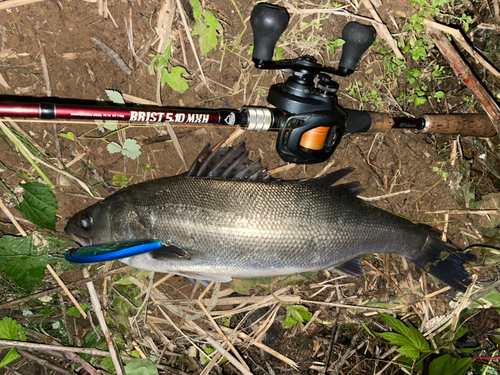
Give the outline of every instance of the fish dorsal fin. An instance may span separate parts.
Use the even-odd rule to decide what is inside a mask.
[[[244,142],[235,147],[219,147],[213,152],[208,145],[204,148],[187,174],[187,176],[204,177],[217,177],[231,179],[270,180],[270,175],[266,168],[262,167],[260,160],[251,161],[248,156],[248,151],[246,150]]]
[[[335,185],[340,180],[354,171],[354,168],[350,167],[348,168],[341,169],[334,172],[321,177],[309,180],[304,180],[300,182],[303,183],[315,186],[326,188],[330,188],[339,193],[349,194],[357,196],[365,191],[360,188],[360,182],[352,182],[343,184]]]
[[[324,176],[316,178],[310,180],[306,180],[307,184],[319,186],[324,187],[330,187],[343,178],[354,171],[355,169],[351,167],[347,168],[344,168],[328,174]]]
[[[355,195],[356,197],[366,191],[360,187],[360,183],[356,181],[354,182],[344,184],[336,185],[332,188],[337,192],[342,192]]]
[[[362,276],[365,272],[362,266],[359,258],[356,258],[331,268],[329,269],[346,276],[353,277],[358,277]]]

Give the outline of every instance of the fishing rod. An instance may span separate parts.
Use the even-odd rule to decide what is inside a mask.
[[[331,75],[346,77],[354,73],[362,56],[375,40],[376,32],[373,27],[354,22],[347,23],[342,33],[344,44],[338,69],[323,66],[312,56],[302,56],[295,59],[272,61],[275,45],[289,24],[289,15],[284,7],[259,2],[252,11],[250,20],[254,36],[253,61],[257,69],[278,70],[291,74],[284,82],[270,86],[267,102],[275,107],[244,107],[240,109],[208,109],[165,107],[130,107],[56,103],[0,103],[0,117],[32,117],[46,120],[65,119],[116,120],[122,121],[152,123],[211,124],[240,127],[250,131],[275,131],[279,133],[276,145],[277,152],[284,161],[300,164],[309,164],[322,162],[330,158],[345,133],[386,132],[392,129],[410,129],[422,133],[427,133],[487,137],[496,135],[496,129],[486,114],[423,115],[417,118],[394,117],[389,114],[345,109],[338,104],[337,92],[340,85],[332,79]]]

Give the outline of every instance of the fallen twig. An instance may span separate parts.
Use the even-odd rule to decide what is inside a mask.
[[[455,40],[459,43],[464,50],[468,52],[480,65],[485,67],[491,73],[497,77],[500,77],[500,72],[485,59],[474,49],[469,45],[463,36],[460,30],[452,28],[452,27],[438,23],[428,19],[424,19],[424,23],[427,27],[442,31],[452,35]]]
[[[18,350],[19,354],[21,355],[33,363],[33,362],[37,363],[43,367],[44,369],[49,370],[65,375],[70,375],[71,373],[63,368],[55,364],[44,359],[38,357],[33,354],[23,350]]]
[[[451,43],[443,33],[429,26],[428,32],[441,52],[449,61],[455,73],[473,92],[476,97],[480,102],[489,116],[498,133],[498,128],[500,125],[500,109],[498,105],[479,81],[474,75],[465,61],[464,61]]]
[[[464,209],[454,209],[450,210],[442,210],[426,212],[428,214],[455,214],[462,215],[466,214],[485,215],[496,215],[500,214],[500,210],[494,209],[472,210],[473,209],[468,210]]]
[[[399,192],[391,193],[375,197],[365,197],[359,196],[359,198],[365,201],[376,201],[392,197],[404,194],[408,194],[412,192],[412,190],[405,190]]]
[[[17,7],[34,3],[39,2],[45,0],[7,0],[0,2],[0,10],[3,10]]]
[[[111,352],[96,349],[92,348],[70,347],[50,344],[44,344],[22,341],[0,339],[0,348],[17,348],[41,351],[45,352],[50,351],[70,352],[77,353],[87,354],[96,356],[109,357]],[[123,359],[129,360],[134,359],[131,357],[122,355]]]
[[[132,73],[132,70],[118,54],[113,50],[97,38],[95,37],[91,37],[90,39],[114,61],[127,75]]]

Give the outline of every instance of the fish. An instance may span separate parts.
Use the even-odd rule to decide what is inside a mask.
[[[155,249],[135,252],[119,260],[137,269],[174,274],[200,280],[226,282],[234,278],[251,278],[270,277],[330,269],[354,277],[364,275],[361,259],[364,255],[374,253],[398,253],[457,291],[464,292],[472,281],[464,264],[475,259],[473,255],[448,242],[442,242],[440,233],[427,225],[419,224],[370,205],[358,197],[363,191],[358,182],[337,183],[352,172],[355,168],[344,168],[318,178],[290,181],[272,178],[259,160],[251,161],[243,142],[238,147],[220,147],[213,150],[207,144],[187,173],[147,181],[127,187],[72,216],[65,227],[65,233],[82,246],[82,251],[96,247],[102,250],[109,244],[111,251],[140,243],[154,244]],[[73,259],[78,259],[78,250],[72,253]]]

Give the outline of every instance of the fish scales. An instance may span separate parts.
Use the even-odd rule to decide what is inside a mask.
[[[121,260],[134,267],[153,271],[174,273],[206,280],[226,281],[233,277],[244,278],[264,277],[314,271],[336,267],[356,276],[362,272],[358,257],[375,252],[400,253],[421,267],[438,260],[442,251],[451,254],[445,260],[431,267],[430,273],[459,290],[464,290],[470,281],[462,263],[472,259],[469,254],[455,252],[457,248],[442,242],[435,231],[369,205],[357,198],[357,185],[330,185],[339,179],[335,176],[307,181],[285,181],[270,179],[241,179],[182,175],[143,182],[125,189],[73,216],[65,230],[83,245],[153,239],[161,240],[166,246],[162,249]],[[82,217],[91,218],[93,230],[81,231],[78,225]]]
[[[406,221],[378,210],[369,209],[347,194],[336,191],[334,187],[326,189],[302,184],[282,182],[256,182],[236,180],[224,180],[188,177],[179,177],[156,181],[123,193],[133,202],[138,214],[144,221],[153,238],[185,249],[192,259],[181,264],[176,258],[160,264],[163,272],[181,270],[205,273],[217,269],[217,273],[235,277],[259,277],[318,270],[328,268],[363,254],[374,252],[393,252],[404,251],[407,246],[407,237],[400,237],[406,230],[412,229],[412,241],[417,241],[421,248],[425,242],[427,235],[407,225]],[[395,237],[392,241],[387,241],[387,236]]]

